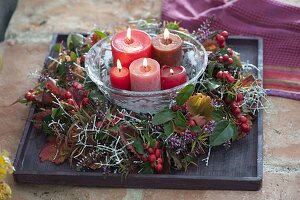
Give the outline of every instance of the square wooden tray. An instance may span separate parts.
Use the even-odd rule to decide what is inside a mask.
[[[208,168],[202,161],[203,157],[199,158],[197,162],[200,167],[190,167],[187,172],[177,172],[174,174],[155,174],[151,175],[139,174],[130,174],[126,179],[122,178],[120,174],[109,174],[108,176],[98,172],[78,172],[69,167],[68,163],[59,166],[55,165],[50,162],[40,162],[39,157],[39,153],[45,141],[45,135],[41,134],[37,134],[30,120],[26,123],[14,163],[15,171],[13,175],[16,182],[20,183],[64,185],[95,186],[104,187],[127,188],[158,188],[181,189],[209,189],[232,190],[258,190],[261,188],[263,169],[262,151],[263,145],[263,133],[262,112],[260,112],[253,124],[253,128],[247,137],[237,142],[233,143],[231,148],[226,151],[222,148],[213,149],[211,155]],[[247,61],[259,67],[261,73],[259,75],[262,79],[262,68],[263,64],[262,59],[263,56],[262,39],[258,38],[236,36],[229,39],[228,44],[235,50],[241,53],[241,61]],[[50,56],[54,54],[51,50],[51,46],[57,42],[66,41],[67,34],[55,34],[49,49]],[[32,107],[29,113],[29,120],[36,109]]]

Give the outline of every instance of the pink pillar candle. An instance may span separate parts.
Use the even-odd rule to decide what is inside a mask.
[[[130,73],[131,89],[133,91],[145,91],[143,92],[152,91],[157,91],[161,90],[161,82],[160,71],[160,67],[159,63],[155,60],[150,58],[141,58],[136,60],[131,63],[129,69]]]
[[[187,80],[187,74],[185,68],[182,66],[175,67],[167,66],[166,65],[162,67],[161,72],[161,86],[162,90],[168,89],[184,84]]]
[[[130,66],[131,62],[139,58],[146,57],[151,57],[151,49],[152,51],[151,39],[150,35],[143,31],[137,30],[131,30],[130,28],[126,31],[120,32],[115,35],[112,39],[111,44],[114,66],[116,66],[118,58],[121,62],[123,67],[127,67],[128,68]]]

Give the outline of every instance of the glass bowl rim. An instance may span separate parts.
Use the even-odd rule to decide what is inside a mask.
[[[112,92],[121,95],[123,95],[128,96],[126,95],[135,96],[147,96],[160,95],[169,94],[173,92],[177,92],[179,88],[183,88],[187,85],[194,83],[199,77],[196,76],[189,80],[185,83],[175,87],[169,89],[157,91],[142,92],[138,91],[132,91],[114,88],[106,85],[103,81],[96,79],[92,76],[89,76],[90,72],[90,70],[87,64],[91,58],[90,59],[91,55],[90,52],[93,51],[91,50],[99,47],[97,45],[103,41],[108,39],[113,36],[109,36],[102,39],[92,46],[90,50],[88,51],[85,62],[85,67],[87,74],[91,79],[92,81],[98,85],[98,87],[101,86],[103,90]],[[204,53],[204,61],[202,65],[203,66],[207,66],[208,60],[208,55],[203,45],[193,37],[184,32],[175,30],[168,30],[172,33],[175,33],[183,35],[186,37],[191,38],[196,44],[200,46],[201,49]],[[151,36],[152,34],[147,33]]]

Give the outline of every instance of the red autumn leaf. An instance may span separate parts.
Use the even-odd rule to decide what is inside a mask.
[[[41,161],[47,161],[47,160],[55,163],[56,164],[61,164],[68,158],[71,151],[70,150],[67,145],[63,142],[62,141],[59,145],[56,140],[53,141],[49,142],[44,145],[39,155]]]
[[[131,127],[127,126],[121,126],[118,133],[119,133],[119,135],[123,144],[126,145],[127,149],[134,154],[137,158],[141,159],[141,155],[137,152],[132,144],[129,144],[127,140],[125,135],[128,134],[126,135],[133,133],[134,131]]]

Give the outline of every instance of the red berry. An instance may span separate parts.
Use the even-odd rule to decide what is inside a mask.
[[[156,172],[161,172],[163,169],[162,163],[161,165],[160,163],[156,165],[155,168]]]
[[[79,83],[77,82],[73,82],[72,85],[74,88],[78,88],[77,87]]]
[[[245,123],[247,122],[247,118],[244,116],[240,116],[238,119],[239,123],[242,123],[240,124]]]
[[[188,124],[190,125],[188,126],[194,127],[192,126],[196,126],[196,124],[194,120],[189,120]]]
[[[36,99],[34,94],[32,94],[31,97],[31,101],[35,101]]]
[[[233,53],[233,50],[229,48],[227,50],[230,56],[231,55],[232,57]]]
[[[238,108],[236,108],[233,110],[233,114],[236,116],[238,116],[241,112],[240,108],[236,107]]]
[[[230,64],[233,64],[234,62],[235,61],[231,58],[228,58],[228,61],[226,61]]]
[[[157,158],[161,157],[161,150],[160,149],[156,149],[155,151],[155,155]]]
[[[150,163],[152,163],[156,161],[156,156],[154,154],[150,154],[152,155],[149,155],[148,159]]]
[[[218,34],[216,36],[217,43],[218,41],[220,44],[225,42],[225,39],[222,35]]]
[[[78,85],[76,87],[77,90],[83,90],[84,88],[79,82]]]
[[[230,109],[233,110],[234,110],[238,107],[237,102],[235,102],[235,101],[230,104]]]
[[[228,75],[226,78],[226,81],[229,83],[233,83],[235,80],[233,76],[232,75]]]
[[[149,147],[147,150],[149,154],[153,154],[154,152],[153,148]]]
[[[147,147],[147,143],[143,143],[143,147],[146,148]]]
[[[230,104],[231,102],[231,101],[227,96],[224,100],[224,101],[226,104]]]
[[[216,74],[216,78],[220,79],[223,78],[223,73],[224,72],[220,71]]]
[[[74,101],[71,97],[70,99],[67,99],[66,103],[68,103],[68,104],[73,106],[74,105]]]
[[[156,141],[154,147],[157,148],[159,147],[159,141]]]
[[[87,54],[82,54],[81,57],[81,62],[84,63],[85,63],[86,55]]]
[[[32,93],[31,92],[27,92],[25,95],[25,99],[29,101],[31,101],[32,95]]]
[[[225,47],[225,43],[220,43],[219,46],[220,48],[224,48]]]
[[[228,33],[227,31],[223,31],[219,34],[221,35],[226,39],[227,39],[229,34]]]
[[[71,92],[67,91],[65,94],[65,98],[68,99],[72,98],[72,96]]]
[[[82,103],[83,106],[85,106],[89,104],[89,99],[87,98],[83,98]]]
[[[242,132],[246,133],[250,131],[250,126],[246,123],[242,123],[240,127]]]
[[[224,54],[223,56],[223,60],[224,62],[228,62],[229,57],[228,54]]]
[[[222,63],[223,61],[223,57],[221,56],[218,58],[218,62]]]
[[[157,163],[163,164],[161,163],[163,163],[163,159],[161,158],[157,158]]]
[[[177,105],[173,105],[172,108],[171,108],[173,112],[176,112],[179,108],[179,106]]]
[[[237,96],[237,101],[242,101],[244,97],[242,93],[238,93]]]

